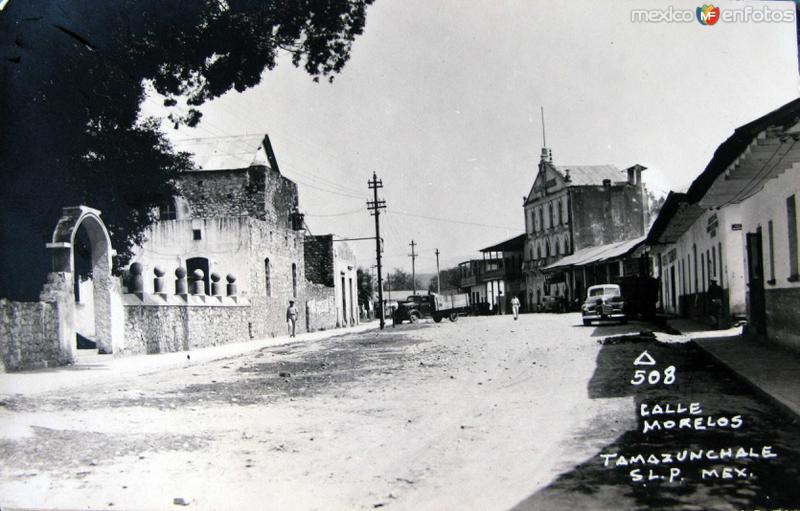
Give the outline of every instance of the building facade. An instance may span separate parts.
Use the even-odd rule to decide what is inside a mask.
[[[235,275],[239,296],[250,302],[249,332],[251,337],[280,336],[286,332],[286,310],[291,299],[299,311],[298,331],[353,325],[357,316],[352,311],[355,281],[355,257],[345,246],[334,248],[332,237],[310,238],[311,246],[326,245],[328,250],[307,250],[304,217],[298,212],[299,200],[296,184],[281,174],[268,135],[185,140],[176,149],[193,153],[196,169],[182,175],[177,183],[179,195],[159,209],[159,221],[145,233],[145,242],[136,248],[132,260],[142,265],[145,275],[150,275],[157,267],[169,275],[178,268],[185,268],[190,277],[198,270],[202,271],[205,291],[210,294],[212,276]],[[333,272],[345,273],[344,288]],[[306,273],[310,267],[313,271],[310,280]]]
[[[724,323],[746,317],[752,331],[760,338],[775,342],[795,350],[800,350],[800,322],[796,313],[800,300],[800,257],[798,253],[797,202],[800,196],[800,101],[795,100],[737,129],[718,148],[710,162],[685,193],[671,193],[647,237],[657,257],[656,270],[661,280],[661,304],[665,312],[716,322],[720,315]]]
[[[525,244],[523,268],[527,307],[532,310],[541,303],[544,296],[557,296],[571,302],[582,290],[567,285],[564,274],[559,272],[542,272],[543,268],[552,265],[561,258],[583,249],[631,239],[643,235],[648,224],[646,191],[641,179],[641,172],[646,168],[638,164],[622,171],[611,165],[577,166],[558,166],[553,164],[551,151],[543,147],[536,177],[529,193],[524,199],[524,209],[527,240]]]
[[[523,251],[527,236],[524,234],[479,250],[484,256],[480,259],[473,259],[459,264],[460,276],[460,289],[469,294],[471,307],[476,311],[489,312],[496,312],[499,306],[501,312],[510,310],[509,302],[512,296],[517,296],[523,305],[525,301],[525,291],[522,271]]]

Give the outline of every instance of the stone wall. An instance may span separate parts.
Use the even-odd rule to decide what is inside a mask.
[[[125,305],[125,341],[123,349],[118,352],[119,356],[174,352],[244,341],[251,339],[248,326],[249,304],[234,304],[198,305],[194,304],[178,305]]]
[[[334,288],[315,283],[307,282],[306,287],[305,313],[306,317],[308,331],[325,330],[337,327],[337,318],[336,303],[334,295]]]
[[[296,184],[283,176],[277,171],[264,166],[253,166],[248,168],[227,170],[193,171],[182,174],[178,183],[181,195],[188,203],[193,218],[205,218],[231,216],[247,216],[267,221],[279,227],[291,228],[291,212],[298,204],[298,194]]]
[[[40,368],[60,365],[71,362],[70,354],[62,352],[57,304],[52,302],[14,302],[0,298],[0,372]]]
[[[301,231],[277,228],[267,222],[249,219],[250,231],[248,273],[241,279],[247,279],[249,291],[244,297],[252,304],[251,315],[252,330],[255,337],[272,337],[286,334],[286,311],[290,300],[295,300],[295,305],[301,313],[298,319],[297,332],[306,331],[306,320],[302,310],[305,302],[306,284],[303,243],[305,234]],[[267,280],[266,259],[269,259],[270,275],[268,289]]]
[[[333,278],[334,270],[333,235],[321,235],[319,236],[308,236],[305,238],[304,251],[306,278],[311,282],[330,287],[334,285]]]

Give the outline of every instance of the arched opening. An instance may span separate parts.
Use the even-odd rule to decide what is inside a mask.
[[[297,267],[296,263],[292,263],[292,268],[291,266],[292,272],[292,295],[293,297],[297,297]]]
[[[95,300],[92,253],[92,245],[86,225],[81,223],[75,233],[73,244],[73,288],[75,304],[75,315],[76,349],[81,350],[97,350],[96,336],[97,332],[95,317]]]
[[[79,337],[83,336],[82,346],[91,346],[92,342],[99,353],[112,353],[112,294],[111,261],[112,251],[109,235],[101,219],[99,211],[85,206],[63,208],[61,217],[54,230],[51,243],[46,244],[52,255],[53,272],[70,274],[73,285],[62,291],[56,300],[62,303],[72,302],[74,314],[68,314],[70,324],[65,324],[61,338],[62,348],[72,356],[76,354]]]
[[[187,274],[190,280],[194,280],[193,273],[194,271],[200,269],[203,273],[203,278],[201,279],[204,283],[205,294],[210,294],[210,281],[209,260],[204,257],[194,257],[186,260],[186,266]]]

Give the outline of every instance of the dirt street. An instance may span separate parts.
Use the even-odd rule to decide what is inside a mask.
[[[283,509],[508,509],[518,504],[525,509],[569,509],[574,505],[611,509],[636,508],[638,490],[617,471],[604,468],[598,453],[626,448],[620,441],[637,429],[639,398],[626,390],[630,359],[639,347],[618,349],[596,342],[607,336],[640,331],[642,324],[583,328],[578,315],[535,315],[471,318],[437,324],[430,322],[267,348],[234,358],[105,383],[31,395],[0,395],[0,504],[5,507],[136,509]],[[691,501],[698,488],[678,491]],[[687,504],[679,499],[665,501],[665,507]]]

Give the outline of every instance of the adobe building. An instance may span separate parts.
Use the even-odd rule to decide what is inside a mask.
[[[671,193],[648,234],[648,242],[654,255],[661,288],[660,305],[664,312],[711,322],[727,323],[746,317],[752,331],[762,338],[800,351],[800,323],[797,312],[800,301],[800,257],[798,253],[797,203],[800,189],[800,98],[738,128],[719,146],[711,160],[685,193]]]
[[[543,268],[553,265],[563,257],[585,249],[633,239],[644,235],[648,223],[647,193],[640,176],[645,166],[636,164],[623,171],[611,165],[553,165],[551,150],[543,147],[537,174],[529,194],[523,198],[527,241],[525,246],[523,268],[528,310],[534,310],[546,295],[558,296],[570,302],[583,294],[586,285],[581,282],[567,282],[568,274],[560,271],[543,272]]]

